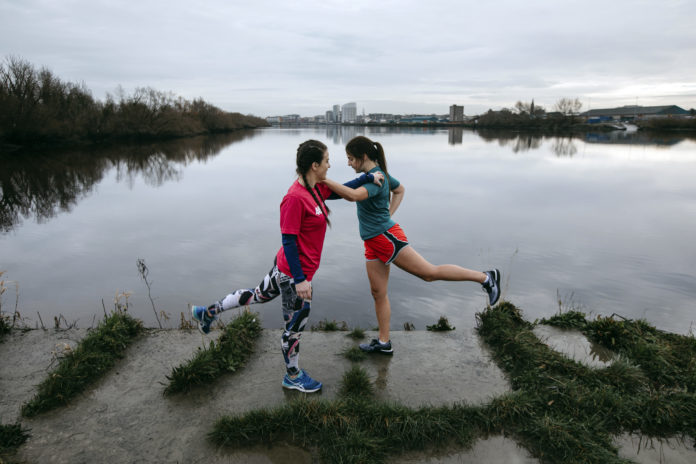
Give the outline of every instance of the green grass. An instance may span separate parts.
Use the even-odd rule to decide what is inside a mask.
[[[3,458],[14,453],[27,439],[29,437],[28,430],[22,429],[21,425],[17,423],[18,424],[6,425],[0,425],[0,463],[3,463]]]
[[[374,387],[371,382],[369,376],[365,370],[357,365],[353,365],[351,369],[345,372],[343,378],[339,392],[339,395],[343,397],[356,398],[374,397]]]
[[[696,398],[692,386],[696,348],[693,338],[661,332],[640,321],[616,321],[608,317],[586,323],[584,330],[596,341],[619,351],[621,357],[604,369],[593,369],[565,357],[540,341],[532,331],[533,325],[524,319],[519,309],[507,301],[477,314],[477,332],[490,349],[493,358],[509,379],[513,390],[479,406],[458,403],[437,407],[408,408],[402,405],[378,401],[366,393],[370,382],[365,371],[355,366],[345,374],[338,399],[331,401],[302,398],[277,407],[224,417],[218,420],[209,436],[214,444],[233,448],[287,441],[304,448],[317,449],[324,463],[383,462],[409,450],[435,451],[451,445],[460,450],[468,449],[478,440],[493,435],[505,435],[523,446],[542,463],[631,463],[621,457],[613,443],[614,436],[629,432],[655,438],[683,437],[691,444],[696,436]],[[583,326],[578,314],[554,319],[555,323]]]
[[[696,393],[696,338],[664,332],[655,328],[643,320],[629,320],[619,317],[605,317],[599,316],[593,321],[586,321],[584,313],[576,313],[569,316],[576,320],[571,327],[582,331],[590,340],[615,352],[639,366],[650,381],[650,387],[656,390],[668,388],[684,389],[691,393]],[[544,323],[565,328],[567,323],[552,318]]]
[[[77,347],[66,355],[60,362],[58,366],[38,387],[38,392],[35,397],[22,407],[22,415],[26,417],[32,417],[38,414],[67,404],[73,398],[106,374],[115,364],[117,360],[123,357],[127,347],[142,333],[143,327],[141,321],[135,319],[125,312],[117,311],[107,317],[79,343]]]
[[[358,347],[354,346],[346,350],[342,353],[344,357],[352,362],[357,362],[365,360],[367,358],[367,354]]]
[[[356,340],[361,340],[365,338],[365,330],[361,328],[356,327],[346,335]]]
[[[577,311],[568,311],[566,312],[561,312],[547,319],[545,318],[540,320],[539,323],[554,326],[563,329],[570,329],[583,330],[587,323],[584,313]]]
[[[427,325],[426,328],[429,331],[450,331],[455,330],[455,327],[451,326],[448,320],[445,316],[441,316],[436,324],[431,325]]]
[[[11,333],[11,325],[10,325],[8,320],[9,318],[5,315],[1,313],[0,314],[0,344],[3,340],[4,342],[5,335]]]
[[[255,342],[262,330],[258,314],[245,311],[228,323],[218,341],[211,341],[208,348],[200,348],[192,359],[180,366],[174,368],[170,376],[166,376],[169,382],[164,392],[166,395],[184,392],[188,392],[194,388],[211,383],[227,372],[233,372],[244,366],[253,351]]]
[[[311,331],[323,331],[327,332],[342,331],[348,331],[348,327],[345,321],[338,322],[334,320],[333,321],[329,321],[326,319],[319,321],[317,325],[311,327]]]

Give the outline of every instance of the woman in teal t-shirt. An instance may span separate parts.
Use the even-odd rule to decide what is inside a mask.
[[[387,290],[391,262],[395,263],[398,267],[428,282],[437,280],[454,281],[471,281],[480,283],[488,294],[491,307],[496,304],[500,295],[500,272],[496,269],[484,272],[470,270],[454,264],[433,265],[420,255],[409,243],[402,229],[392,218],[403,198],[405,188],[397,179],[389,175],[382,145],[363,136],[358,136],[349,141],[346,147],[348,163],[357,173],[369,173],[382,172],[386,180],[381,187],[375,184],[366,184],[356,189],[349,188],[328,179],[323,181],[332,191],[347,200],[357,202],[357,210],[361,238],[364,240],[367,272],[375,305],[375,309],[379,327],[379,339],[374,339],[368,344],[360,344],[362,351],[389,354],[393,353],[389,330],[391,310]]]

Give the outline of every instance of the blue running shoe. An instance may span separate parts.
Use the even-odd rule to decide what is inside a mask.
[[[391,355],[393,354],[393,350],[392,346],[391,341],[384,343],[377,339],[372,339],[368,345],[364,343],[359,345],[359,347],[362,351],[370,353],[379,353]]]
[[[500,296],[500,271],[497,269],[495,269],[490,271],[486,271],[485,274],[489,277],[488,282],[482,284],[484,290],[488,293],[489,297],[490,307],[494,306],[497,302]]]
[[[290,389],[295,389],[305,393],[309,393],[319,391],[322,387],[322,383],[317,381],[313,379],[303,370],[301,370],[298,376],[293,379],[286,373],[282,383],[283,388]]]
[[[206,307],[202,306],[197,306],[193,305],[191,308],[193,318],[198,322],[198,327],[200,332],[207,335],[210,331],[210,327],[212,323],[216,318],[216,316],[211,316],[209,315]]]

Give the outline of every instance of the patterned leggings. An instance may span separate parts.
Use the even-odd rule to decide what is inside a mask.
[[[281,295],[281,303],[285,328],[281,338],[281,346],[288,373],[295,374],[299,371],[298,363],[300,339],[308,319],[311,305],[310,301],[304,301],[297,296],[294,284],[291,277],[279,271],[274,262],[274,266],[255,289],[240,289],[230,294],[215,304],[209,307],[209,311],[217,313],[242,306],[265,303]]]

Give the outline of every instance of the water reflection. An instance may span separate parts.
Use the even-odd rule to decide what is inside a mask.
[[[0,154],[0,232],[9,232],[24,220],[34,217],[39,224],[54,217],[60,212],[68,212],[81,200],[90,195],[94,185],[102,181],[104,175],[112,168],[116,169],[117,181],[126,181],[132,187],[135,178],[142,177],[149,186],[161,186],[166,182],[178,180],[185,165],[194,160],[204,160],[217,155],[226,146],[253,136],[255,131],[241,131],[228,134],[183,139],[161,143],[122,145],[106,148],[87,148],[58,151],[28,151]]]
[[[497,142],[500,147],[510,147],[514,153],[522,152],[539,149],[543,140],[543,136],[537,133],[525,133],[497,130],[485,130],[480,130],[476,132],[482,139],[491,142]]]
[[[34,217],[40,224],[62,212],[69,212],[73,206],[90,194],[93,186],[101,181],[105,172],[115,167],[117,182],[127,182],[130,187],[139,176],[150,186],[160,186],[167,182],[178,181],[185,166],[193,160],[204,160],[217,155],[222,149],[231,144],[254,136],[259,131],[238,131],[230,134],[184,139],[162,143],[121,145],[108,148],[88,148],[66,151],[45,151],[0,153],[0,232],[9,232],[24,219]],[[483,130],[475,131],[458,127],[443,129],[425,127],[361,126],[326,125],[325,130],[326,138],[336,145],[344,145],[357,134],[375,138],[385,134],[418,134],[437,135],[447,131],[447,142],[451,145],[462,145],[465,136],[475,135],[486,141],[508,148],[515,154],[540,149],[546,141],[550,141],[549,148],[557,157],[572,157],[578,153],[577,142],[597,144],[630,144],[661,147],[673,146],[685,140],[696,140],[694,136],[670,133],[666,134],[632,131],[594,132],[578,135],[548,137],[535,133],[525,133],[502,130]],[[284,129],[286,134],[301,134],[305,129]]]
[[[461,127],[452,127],[448,129],[448,141],[450,145],[462,144],[463,140],[463,135],[464,129]]]
[[[573,137],[558,137],[553,140],[551,145],[551,149],[557,157],[561,157],[563,156],[570,157],[574,156],[578,151],[577,147],[573,141]]]
[[[644,318],[667,330],[690,328],[696,286],[693,273],[695,216],[696,192],[691,176],[696,159],[693,141],[678,144],[683,135],[671,135],[672,145],[659,145],[664,138],[641,133],[603,144],[586,142],[585,135],[544,137],[538,134],[411,127],[318,126],[298,128],[271,128],[234,136],[183,140],[178,142],[58,153],[38,152],[21,157],[0,154],[1,228],[19,232],[0,235],[0,270],[21,284],[20,312],[34,314],[40,309],[44,320],[59,314],[88,327],[96,309],[101,313],[101,299],[110,300],[116,291],[134,291],[130,301],[134,312],[148,324],[156,324],[135,264],[137,257],[146,259],[156,278],[156,305],[176,317],[190,303],[200,303],[238,286],[254,284],[248,278],[268,272],[265,253],[278,247],[278,203],[294,178],[294,150],[303,139],[314,138],[326,141],[333,157],[331,176],[347,180],[356,174],[341,159],[342,147],[355,135],[364,134],[384,144],[393,172],[411,192],[396,214],[419,251],[433,263],[455,262],[474,269],[501,266],[506,282],[503,296],[518,304],[533,319],[557,310],[557,293],[574,291],[590,311]],[[374,313],[353,204],[336,201],[317,283],[317,317],[346,321],[351,326],[374,326]],[[422,282],[396,269],[390,281],[394,330],[409,320],[421,329],[445,314],[459,330],[470,325],[475,311],[484,306],[485,295],[470,285]],[[260,307],[266,327],[277,327],[278,305],[271,304]],[[34,215],[44,225],[23,220]],[[646,146],[631,145],[635,140],[646,140]]]
[[[434,135],[439,134],[448,129],[434,128],[425,126],[423,127],[416,127],[410,126],[406,127],[392,126],[373,126],[325,125],[326,138],[336,145],[346,145],[354,136],[363,135],[372,138],[388,134],[427,134]]]
[[[675,133],[667,133],[651,132],[649,133],[637,131],[613,131],[609,132],[589,132],[584,135],[583,140],[589,143],[612,144],[628,144],[663,147],[668,147],[676,145],[685,140],[696,140],[695,136]]]

